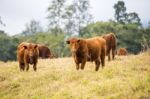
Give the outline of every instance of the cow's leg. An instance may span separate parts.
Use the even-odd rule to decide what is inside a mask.
[[[19,62],[19,65],[20,71],[24,71],[24,66],[25,68],[24,63]]]
[[[75,61],[76,65],[76,70],[79,70],[79,62]]]
[[[29,70],[29,66],[28,57],[25,53],[24,58],[24,64],[27,72]]]
[[[76,65],[76,69],[79,70],[79,64],[81,64],[77,61],[75,61]]]
[[[112,49],[112,58],[114,61],[115,55],[115,49]]]
[[[108,57],[108,61],[110,61],[110,49],[108,49],[107,52]]]
[[[26,71],[30,70],[29,69],[29,64],[26,64]]]
[[[102,69],[105,65],[105,54],[102,54],[101,57],[101,59]]]
[[[44,55],[47,55],[43,53],[42,55],[42,59],[45,59],[47,57]]]
[[[20,62],[19,61],[19,66],[21,72],[22,70],[22,66]]]
[[[24,62],[26,70],[27,72],[29,69],[29,64],[25,58]]]
[[[105,61],[106,53],[106,49],[104,48],[102,48],[100,57],[102,65],[102,69],[105,65]]]
[[[80,62],[78,61],[77,57],[73,55],[75,64],[76,64],[76,70],[79,70],[79,66]]]
[[[38,64],[36,62],[33,66],[34,71],[38,70],[37,69],[36,65]]]
[[[86,61],[82,61],[81,65],[81,69],[84,70],[85,65]]]
[[[21,65],[22,70],[24,71],[25,69],[25,64],[23,62]]]
[[[98,58],[95,62],[96,67],[95,70],[96,71],[98,71],[100,66],[100,60]]]

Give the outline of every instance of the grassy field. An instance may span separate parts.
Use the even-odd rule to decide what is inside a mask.
[[[106,61],[106,65],[104,69],[100,68],[99,72],[95,72],[95,64],[88,62],[83,70],[76,71],[74,62],[72,58],[63,58],[53,59],[39,60],[37,68],[37,72],[34,72],[32,66],[30,66],[29,72],[19,72],[18,62],[9,62],[5,63],[0,61],[0,99],[150,99],[150,53],[146,52],[147,53],[142,53],[138,55],[132,55],[121,57],[117,56],[115,60],[110,62]]]

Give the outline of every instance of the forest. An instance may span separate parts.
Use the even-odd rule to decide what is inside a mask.
[[[41,26],[39,21],[33,19],[28,23],[24,27],[27,28],[20,33],[16,35],[11,36],[6,33],[2,30],[0,30],[0,60],[3,61],[9,61],[16,60],[16,53],[18,44],[24,41],[29,42],[31,42],[39,44],[44,44],[48,46],[52,52],[53,53],[58,57],[67,57],[71,55],[68,46],[65,41],[69,38],[72,37],[84,38],[88,38],[96,36],[101,36],[108,33],[112,32],[116,34],[117,40],[117,48],[123,47],[127,49],[127,51],[131,54],[137,54],[141,52],[142,51],[144,51],[150,47],[150,21],[148,26],[144,28],[140,18],[136,12],[127,12],[127,8],[125,5],[124,1],[120,1],[116,2],[112,8],[115,12],[114,15],[114,19],[110,19],[109,21],[93,21],[93,18],[89,11],[90,7],[89,0],[78,0],[74,1],[70,4],[66,3],[68,1],[66,0],[52,0],[48,8],[47,9],[48,14],[47,17],[46,17],[49,23],[47,27],[47,29],[45,29]],[[4,26],[2,18],[0,19],[0,25]]]

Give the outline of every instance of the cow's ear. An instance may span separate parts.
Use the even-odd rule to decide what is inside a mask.
[[[37,43],[34,47],[35,48],[39,47],[38,46]]]
[[[81,40],[79,39],[77,41],[79,44]]]
[[[24,49],[27,49],[27,46],[25,44],[24,47],[23,45]]]
[[[67,40],[66,43],[69,44],[70,44],[70,40]]]

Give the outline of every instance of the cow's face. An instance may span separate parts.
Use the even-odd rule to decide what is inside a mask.
[[[72,38],[66,41],[67,44],[70,44],[70,49],[72,53],[76,53],[79,47],[79,45],[80,39],[74,38]]]
[[[39,46],[32,44],[27,45],[29,46],[24,46],[24,48],[28,50],[29,61],[32,65],[33,63],[35,53],[37,53],[37,47]]]

